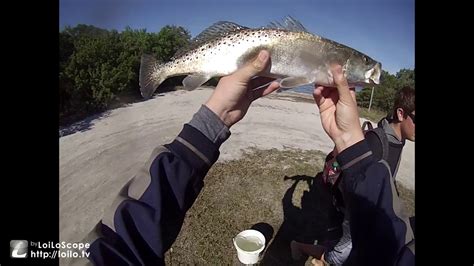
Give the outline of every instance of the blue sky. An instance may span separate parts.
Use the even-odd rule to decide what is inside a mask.
[[[164,26],[168,24],[182,26],[189,30],[193,37],[210,25],[221,20],[231,21],[249,27],[258,27],[267,25],[271,21],[280,20],[286,16],[290,15],[301,22],[310,32],[333,40],[358,50],[381,62],[383,69],[393,74],[403,68],[414,69],[414,0],[238,0],[162,0],[158,1],[144,0],[60,0],[60,29],[67,25],[87,24],[107,29],[115,29],[120,31],[129,26],[134,29],[145,29],[149,32],[157,32]]]

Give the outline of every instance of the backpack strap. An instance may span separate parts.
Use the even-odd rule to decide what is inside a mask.
[[[362,129],[365,133],[365,131],[372,130],[373,128],[372,123],[370,121],[367,121],[363,122],[362,127]],[[365,129],[367,126],[367,130]]]
[[[394,175],[394,179],[396,177],[398,170],[401,160],[401,153],[398,159],[397,165],[393,174]]]

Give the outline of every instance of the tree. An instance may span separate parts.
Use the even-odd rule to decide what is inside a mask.
[[[160,60],[165,61],[169,60],[177,50],[189,44],[190,36],[189,32],[184,28],[175,26],[166,26],[157,33],[147,33],[145,29],[135,30],[128,27],[121,33],[114,30],[110,31],[92,26],[80,24],[73,28],[67,27],[60,33],[59,54],[60,70],[59,68],[60,118],[77,114],[86,114],[107,108],[112,100],[121,92],[131,92],[139,95],[139,86],[138,81],[141,56],[145,53],[152,54]]]
[[[190,35],[188,31],[182,27],[178,26],[172,26],[168,25],[163,27],[160,31],[156,36],[152,36],[152,43],[153,47],[152,49],[153,53],[157,56],[157,59],[163,62],[169,61],[175,54],[181,48],[188,46],[190,42]]]
[[[62,33],[66,35],[69,35],[74,40],[85,37],[92,37],[92,38],[105,36],[109,33],[107,30],[95,27],[96,26],[82,24],[78,24],[78,25],[72,28],[73,27],[67,26],[65,27]]]
[[[388,113],[392,111],[395,95],[398,90],[404,86],[408,86],[415,87],[415,75],[414,70],[406,69],[401,69],[396,75],[392,75],[386,71],[382,71],[380,80],[380,84],[375,86],[373,98],[372,106]],[[372,87],[367,87],[357,93],[356,97],[359,105],[361,106],[368,107],[372,90]]]
[[[86,36],[80,36],[76,42],[76,51],[72,57],[70,63],[66,69],[66,75],[74,81],[74,93],[77,98],[81,100],[86,109],[100,109],[106,107],[111,99],[113,99],[114,94],[125,89],[131,74],[126,64],[120,61],[120,55],[122,50],[119,35],[115,30],[106,35],[94,37]]]
[[[370,103],[370,99],[372,91],[372,88],[367,87],[365,88],[364,88],[356,94],[356,97],[358,105],[362,107],[368,107]]]
[[[413,88],[415,88],[415,72],[414,70],[406,69],[402,69],[398,72],[397,72],[396,76],[399,81],[400,85],[400,88],[405,86],[409,86]]]

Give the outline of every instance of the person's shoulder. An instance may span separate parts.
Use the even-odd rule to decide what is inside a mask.
[[[375,128],[364,132],[365,138],[366,139],[368,143],[370,148],[379,148],[381,143],[380,138],[380,133],[386,134],[384,132],[379,129],[381,128]]]
[[[372,152],[374,157],[378,160],[382,158],[383,154],[383,149],[384,149],[382,141],[384,136],[381,136],[385,134],[381,128],[375,128],[373,129],[365,132],[365,138],[369,147]]]

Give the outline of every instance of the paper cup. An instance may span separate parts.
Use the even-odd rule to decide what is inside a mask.
[[[259,259],[259,255],[265,247],[265,238],[263,234],[256,230],[250,229],[251,230],[246,230],[239,233],[233,240],[234,245],[237,251],[238,258],[241,263],[246,264],[253,264],[257,263]]]

